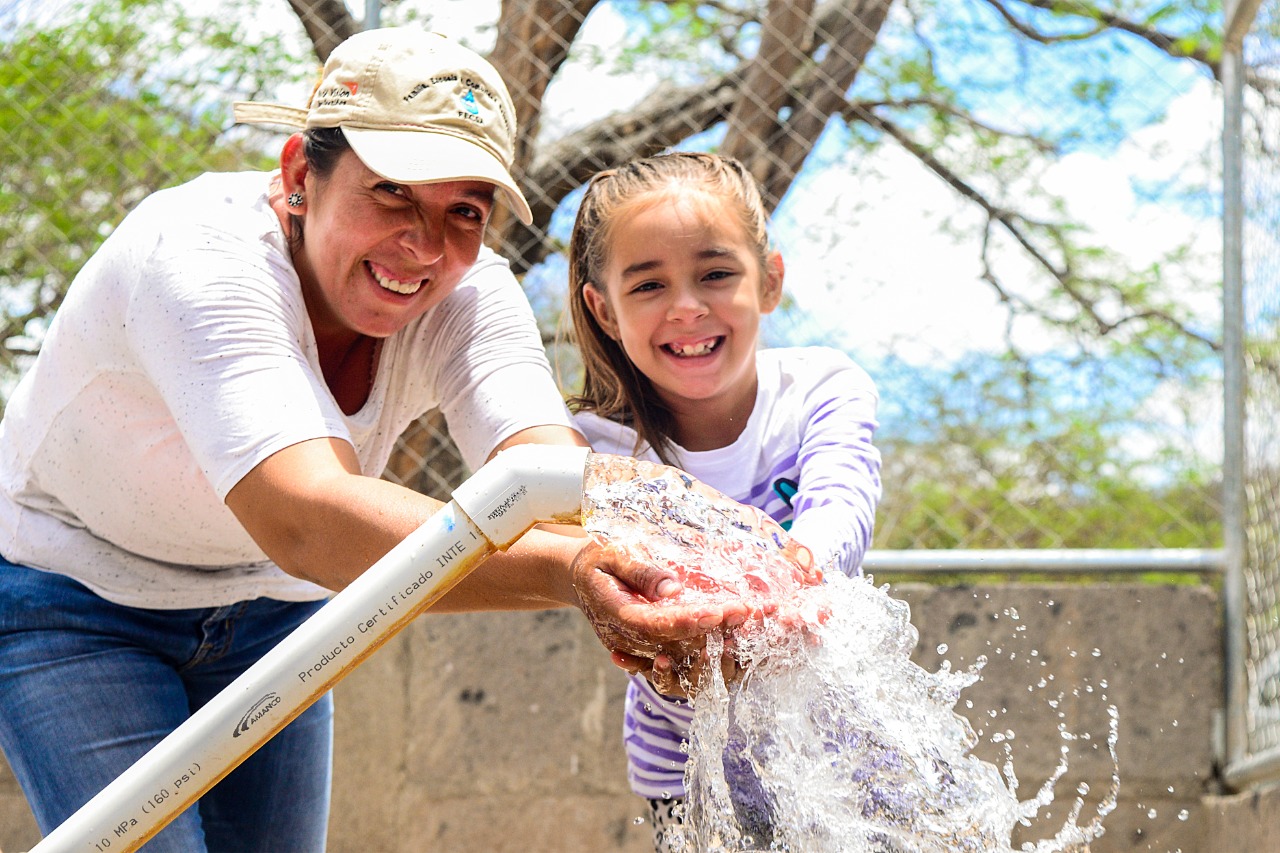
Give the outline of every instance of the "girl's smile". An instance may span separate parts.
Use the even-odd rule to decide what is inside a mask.
[[[720,346],[725,340],[725,336],[718,336],[690,343],[669,343],[664,346],[671,354],[679,358],[688,358],[706,356]]]

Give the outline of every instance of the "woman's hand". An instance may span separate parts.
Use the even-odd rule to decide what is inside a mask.
[[[660,651],[652,658],[637,656],[617,651],[610,653],[614,664],[630,674],[644,676],[658,693],[666,696],[692,698],[701,690],[709,662],[709,653],[705,645],[691,656],[684,656],[675,652]],[[744,670],[737,659],[727,648],[720,657],[721,674],[726,684],[733,683],[742,676]]]
[[[683,604],[669,600],[679,595],[683,588],[678,578],[668,570],[634,560],[623,550],[590,537],[570,567],[580,607],[601,641],[621,668],[636,672],[652,666],[655,657],[665,655],[673,673],[679,661],[695,660],[701,656],[708,631],[740,625],[750,614],[750,608],[742,602]],[[663,679],[669,681],[664,662]]]

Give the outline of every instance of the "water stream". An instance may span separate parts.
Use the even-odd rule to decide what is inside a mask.
[[[979,679],[982,664],[956,672],[945,662],[933,673],[909,659],[919,639],[906,604],[866,579],[803,570],[792,559],[794,545],[783,530],[763,514],[737,504],[677,470],[620,457],[592,456],[588,465],[583,522],[588,531],[680,571],[686,586],[681,601],[744,599],[758,616],[727,636],[711,635],[706,648],[715,661],[726,646],[744,673],[728,685],[717,667],[707,667],[697,696],[688,749],[685,823],[667,837],[672,849],[686,853],[721,851],[791,851],[795,853],[938,853],[1014,851],[1011,838],[1019,823],[1042,840],[1021,843],[1020,850],[1041,853],[1084,851],[1103,831],[1102,820],[1115,808],[1119,772],[1089,819],[1082,822],[1083,799],[1077,796],[1062,826],[1041,828],[1035,819],[1054,799],[1054,786],[1068,769],[1065,745],[1055,772],[1028,799],[1021,799],[1011,758],[998,767],[970,753],[979,740],[968,720],[955,710],[962,691]],[[1108,746],[1114,762],[1118,723],[1113,708]]]

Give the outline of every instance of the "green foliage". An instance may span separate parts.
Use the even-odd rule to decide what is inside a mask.
[[[1221,548],[1222,532],[1218,501],[1219,484],[1194,477],[1170,485],[1152,486],[1114,475],[1083,483],[1077,491],[1027,485],[1018,470],[1011,468],[961,482],[919,478],[904,486],[888,483],[882,517],[893,522],[881,525],[876,546],[891,549],[914,548],[944,549],[961,548]],[[886,446],[885,453],[931,453],[932,448]]]
[[[1221,548],[1222,534],[1217,462],[1198,458],[1191,449],[1181,446],[1169,426],[1155,430],[1143,405],[1153,390],[1127,384],[1123,367],[1097,370],[1055,361],[972,355],[952,370],[931,374],[885,366],[880,370],[884,425],[877,436],[884,456],[885,493],[877,523],[876,545],[881,548]],[[1189,420],[1197,417],[1195,403],[1187,402],[1184,415]],[[1193,388],[1211,381],[1208,376],[1186,381]]]
[[[273,69],[269,49],[246,55],[232,24],[194,17],[160,0],[105,0],[72,10],[60,24],[45,28],[28,27],[13,34],[0,58],[0,154],[7,167],[0,174],[0,220],[8,223],[0,250],[0,286],[4,347],[0,354],[0,372],[7,382],[34,348],[78,268],[135,204],[154,190],[179,183],[207,170],[267,168],[271,161],[242,143],[224,140],[229,118],[210,104],[224,104],[225,88],[256,88]]]

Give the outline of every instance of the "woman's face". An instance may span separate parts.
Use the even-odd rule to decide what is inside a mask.
[[[368,169],[352,151],[346,151],[330,176],[322,179],[308,172],[304,179],[304,237],[294,257],[317,340],[343,339],[353,334],[382,338],[395,333],[445,299],[475,262],[494,203],[494,185],[479,181],[458,181],[430,184],[407,185],[390,182]]]
[[[677,433],[685,432],[683,426],[712,418],[745,418],[754,405],[756,385],[755,356],[761,316],[779,304],[782,276],[781,261],[774,255],[765,266],[730,203],[699,191],[661,192],[620,212],[612,230],[602,282],[583,288],[589,309],[609,335],[617,340],[631,361],[646,376],[677,419]],[[700,449],[682,441],[687,449]]]

